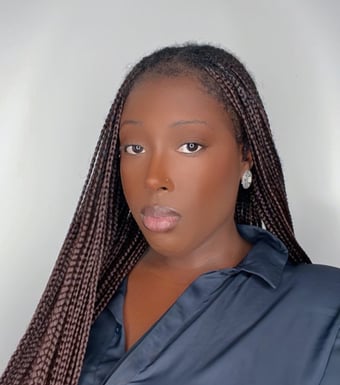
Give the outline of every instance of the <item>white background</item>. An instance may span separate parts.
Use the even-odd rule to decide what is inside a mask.
[[[220,44],[238,55],[254,75],[271,121],[275,139],[283,162],[289,199],[298,238],[314,262],[340,266],[340,157],[340,2],[336,0],[208,0],[136,1],[34,0],[0,0],[0,310],[0,373],[15,348],[29,321],[46,283],[71,220],[99,133],[116,91],[129,67],[144,55],[167,44],[180,43],[190,40]]]

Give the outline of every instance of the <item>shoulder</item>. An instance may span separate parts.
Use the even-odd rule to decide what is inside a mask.
[[[316,264],[299,264],[295,265],[291,264],[287,264],[287,270],[297,279],[301,279],[305,282],[316,283],[326,283],[328,280],[330,284],[340,284],[340,268],[335,267],[326,265]]]
[[[287,264],[285,271],[285,274],[296,283],[314,287],[317,286],[326,287],[324,288],[336,286],[340,290],[340,268],[325,265],[315,264],[301,264],[295,265],[291,264]],[[340,292],[337,293],[340,295]]]
[[[314,308],[319,307],[323,309],[328,309],[333,313],[340,313],[340,269],[332,266],[313,264],[301,264],[297,265],[287,264],[282,276],[281,285],[282,289],[292,291],[297,301],[300,301],[300,303],[306,305],[310,304]]]

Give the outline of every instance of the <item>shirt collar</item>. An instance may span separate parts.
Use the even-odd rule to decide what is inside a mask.
[[[110,301],[107,306],[107,308],[112,314],[120,325],[123,325],[123,306],[127,288],[127,279],[126,276],[118,289],[115,294]]]
[[[237,225],[240,235],[254,246],[253,247],[245,258],[235,268],[236,271],[244,271],[256,275],[261,278],[273,288],[276,288],[279,284],[285,266],[288,258],[288,251],[285,245],[275,236],[269,232],[259,227],[247,225]]]

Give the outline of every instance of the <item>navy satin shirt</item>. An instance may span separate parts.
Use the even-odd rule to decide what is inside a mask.
[[[340,385],[340,269],[319,265],[292,265],[287,259],[287,250],[279,240],[264,230],[255,227],[239,225],[239,233],[253,244],[253,248],[237,267],[206,273],[197,278],[169,309],[133,347],[126,352],[124,346],[123,308],[126,280],[92,326],[79,385],[121,385],[125,384],[166,385]]]

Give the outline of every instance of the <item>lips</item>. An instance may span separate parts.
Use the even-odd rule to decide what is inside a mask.
[[[153,232],[166,232],[172,230],[177,224],[181,216],[174,210],[168,207],[155,205],[153,206],[148,206],[143,208],[141,212],[141,216],[144,226],[149,230]]]

